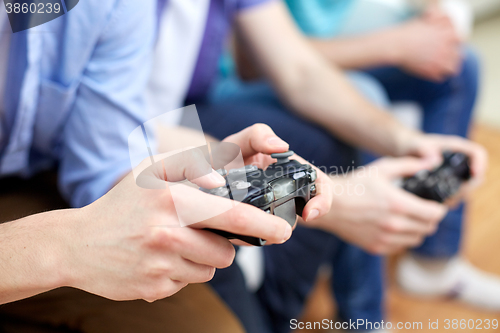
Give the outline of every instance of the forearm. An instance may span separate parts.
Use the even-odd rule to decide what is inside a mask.
[[[327,128],[332,134],[357,147],[361,147],[380,154],[397,156],[402,154],[403,145],[416,133],[404,126],[389,113],[376,107],[359,94],[341,71],[318,60],[307,64],[302,71],[301,79],[295,84],[281,84],[283,95],[293,109],[304,117]]]
[[[0,224],[0,305],[32,296],[67,284],[66,264],[62,258],[66,249],[60,244],[64,244],[63,240],[66,236],[63,225],[69,223],[74,214],[75,210],[62,210],[38,214],[12,222]]]
[[[396,40],[397,31],[392,28],[385,30],[372,33],[357,37],[345,38],[323,39],[309,39],[310,44],[331,62],[337,66],[344,69],[362,69],[379,66],[398,66],[399,52],[397,48],[398,44]]]
[[[414,132],[406,128],[387,112],[376,107],[361,96],[349,82],[339,67],[333,66],[309,45],[306,38],[298,32],[282,3],[276,2],[239,16],[238,21],[241,35],[259,62],[262,69],[268,76],[284,101],[293,110],[305,118],[320,125],[328,130],[334,135],[355,146],[365,148],[384,155],[401,155],[401,147]]]

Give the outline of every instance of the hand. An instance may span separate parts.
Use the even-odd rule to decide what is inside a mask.
[[[152,301],[172,295],[189,283],[206,282],[212,278],[216,268],[224,268],[232,263],[235,253],[233,246],[227,239],[201,229],[210,228],[266,239],[269,244],[283,243],[291,236],[292,230],[287,222],[249,205],[239,204],[234,207],[232,201],[205,193],[185,186],[186,195],[175,203],[163,177],[168,174],[168,180],[179,180],[185,177],[195,183],[209,188],[220,186],[225,182],[214,172],[199,177],[200,166],[189,162],[191,157],[199,161],[195,150],[191,150],[194,155],[186,160],[186,165],[181,166],[167,163],[170,159],[158,164],[165,170],[146,172],[145,177],[156,177],[155,189],[142,188],[137,185],[131,173],[107,194],[92,204],[77,211],[77,222],[67,224],[65,233],[67,241],[64,247],[65,261],[68,273],[67,285],[115,300],[143,299]],[[288,150],[288,145],[278,142],[276,136],[268,129],[260,130],[263,126],[257,126],[231,137],[233,141],[241,143],[246,158],[258,156],[260,151],[270,152]],[[188,227],[181,227],[178,217],[178,210],[194,214],[213,207],[231,207],[226,212]],[[163,190],[156,186],[159,181],[165,184]]]
[[[462,198],[471,192],[475,188],[481,184],[484,180],[488,165],[488,154],[484,147],[472,141],[456,136],[432,134],[421,134],[413,136],[407,143],[402,155],[409,155],[423,158],[427,160],[435,166],[442,164],[442,152],[447,150],[455,152],[461,152],[468,156],[471,160],[471,168],[472,178],[463,188],[460,194]]]
[[[405,70],[422,78],[434,81],[442,81],[448,77],[458,74],[462,63],[461,40],[452,23],[448,16],[433,8],[422,17],[411,21],[393,29],[392,46],[398,50],[396,64]]]
[[[396,159],[385,158],[345,176],[338,176],[333,178],[334,185],[332,189],[333,201],[331,211],[323,217],[312,222],[305,223],[305,225],[316,227],[335,234],[343,239],[360,247],[371,253],[384,255],[393,253],[409,247],[415,247],[422,243],[425,237],[434,233],[439,223],[443,218],[448,210],[445,206],[435,202],[424,200],[413,195],[394,185],[394,181],[403,177],[413,175],[419,171],[430,168],[432,164],[427,161],[408,157]]]
[[[237,144],[241,149],[246,165],[252,164],[257,166],[262,169],[266,169],[271,164],[277,161],[269,155],[275,153],[286,152],[289,148],[288,144],[276,136],[270,127],[264,124],[256,124],[242,131],[223,140],[223,142],[229,142]],[[307,221],[311,221],[325,215],[331,208],[332,197],[330,189],[331,187],[331,179],[321,171],[313,166],[317,173],[316,188],[316,196],[309,201],[304,208],[302,218]],[[298,155],[294,155],[290,159],[295,159],[303,164],[308,163]]]

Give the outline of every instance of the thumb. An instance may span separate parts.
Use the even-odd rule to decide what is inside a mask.
[[[276,153],[280,153],[288,151],[289,147],[288,143],[279,138],[268,125],[262,124],[254,124],[254,125],[243,130],[242,131],[232,135],[224,140],[224,142],[229,142],[237,144],[241,149],[243,157],[246,158],[259,153],[269,154]]]
[[[412,157],[404,157],[402,158],[384,158],[374,163],[372,166],[378,169],[379,174],[382,174],[388,178],[394,180],[399,178],[412,176],[420,171],[424,170],[428,170],[434,167],[433,163],[427,159],[418,158]]]

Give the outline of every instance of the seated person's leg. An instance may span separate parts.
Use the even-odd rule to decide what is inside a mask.
[[[350,319],[354,320],[361,319],[373,323],[379,323],[386,318],[383,310],[384,288],[385,280],[383,257],[371,255],[357,247],[340,240],[338,246],[332,257],[333,269],[332,285],[339,312],[339,320],[343,322],[349,322]]]
[[[459,258],[460,245],[463,228],[464,210],[464,204],[450,211],[440,224],[437,232],[426,240],[423,245],[413,251],[413,255],[403,258],[399,267],[399,281],[406,289],[415,293],[437,295],[452,295],[474,305],[494,309],[500,309],[500,279],[479,271]],[[368,72],[381,82],[387,90],[389,96],[392,101],[415,101],[424,109],[423,130],[428,133],[434,133],[467,137],[477,96],[479,76],[479,62],[476,55],[469,49],[465,49],[461,72],[456,76],[439,83],[427,81],[413,77],[397,69],[376,69]],[[429,281],[443,281],[439,287]]]

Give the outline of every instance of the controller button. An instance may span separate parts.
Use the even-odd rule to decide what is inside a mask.
[[[296,189],[296,185],[295,180],[294,180],[290,178],[283,178],[275,181],[271,184],[274,194],[275,199],[278,200],[289,195],[295,191]]]
[[[258,170],[258,167],[254,165],[249,165],[245,166],[245,169],[247,173],[253,172]]]
[[[274,193],[272,192],[268,192],[253,199],[248,203],[256,207],[264,207],[268,205],[274,201]]]
[[[311,182],[315,182],[317,178],[317,175],[316,170],[312,169],[312,170],[310,174],[310,180]]]
[[[217,188],[210,190],[210,193],[214,195],[223,197],[227,197],[229,193],[229,189],[228,191],[227,187],[220,187],[218,188]]]
[[[244,174],[256,171],[258,170],[257,166],[252,165],[248,165],[240,168],[234,169],[229,170],[228,174],[231,175],[235,175]]]
[[[314,185],[312,185],[310,189],[310,194],[313,196],[315,196],[317,192],[316,186]]]
[[[252,185],[248,182],[239,180],[232,183],[232,187],[234,187],[239,190],[242,190],[247,189]]]
[[[293,179],[298,179],[303,177],[307,174],[304,172],[298,172],[300,173],[296,173],[293,175]]]

